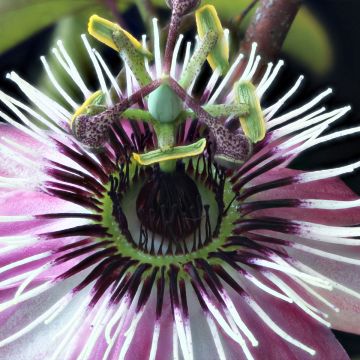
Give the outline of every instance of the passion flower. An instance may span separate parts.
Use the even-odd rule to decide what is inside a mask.
[[[207,5],[195,11],[199,45],[186,44],[184,60],[179,57],[183,36],[177,33],[183,15],[195,9],[199,1],[167,1],[173,11],[163,58],[157,22],[155,18],[152,52],[147,48],[146,37],[140,42],[118,25],[95,15],[89,21],[89,33],[116,51],[124,62],[124,71],[114,78],[98,51],[92,49],[85,35],[83,40],[99,80],[99,89],[89,90],[62,43],[53,51],[58,61],[82,93],[85,100],[80,105],[61,87],[44,57],[42,61],[53,85],[68,105],[59,104],[14,73],[7,75],[33,103],[32,107],[0,91],[0,99],[10,110],[0,116],[10,124],[1,126],[0,235],[0,343],[2,359],[305,359],[348,359],[330,331],[330,327],[359,333],[357,312],[360,296],[357,279],[359,260],[356,252],[360,235],[358,206],[360,202],[336,177],[359,167],[360,162],[333,169],[305,172],[287,169],[289,162],[305,149],[356,132],[358,128],[322,135],[325,129],[349,110],[348,106],[328,111],[318,105],[332,90],[324,91],[305,104],[288,112],[283,110],[284,105],[301,85],[302,75],[292,88],[271,106],[264,108],[261,100],[275,80],[283,62],[269,63],[259,83],[252,81],[261,60],[254,43],[245,69],[235,83],[229,82],[241,62],[246,62],[242,54],[229,63],[229,33],[222,26],[215,9]],[[207,60],[213,72],[199,98],[191,94],[201,69]],[[126,80],[126,89],[119,85],[122,75]]]

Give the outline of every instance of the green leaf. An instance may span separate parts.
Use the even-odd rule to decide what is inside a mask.
[[[96,5],[96,0],[44,0],[0,0],[0,31],[1,35],[0,50],[0,54],[45,27],[52,24],[64,16],[87,9]]]

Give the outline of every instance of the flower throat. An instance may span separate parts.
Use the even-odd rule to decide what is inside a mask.
[[[225,179],[224,171],[218,169],[208,160],[203,156],[193,161],[192,159],[186,162],[178,161],[173,172],[164,172],[156,165],[144,169],[136,167],[131,177],[131,163],[120,167],[119,175],[110,177],[110,189],[108,193],[112,204],[112,216],[121,234],[132,247],[153,255],[180,255],[196,251],[211,243],[213,239],[218,235],[222,220],[224,209],[223,199]]]

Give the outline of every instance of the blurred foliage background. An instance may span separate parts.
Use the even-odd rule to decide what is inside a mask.
[[[56,68],[54,57],[50,50],[58,39],[62,39],[76,64],[92,81],[91,68],[79,35],[86,32],[88,16],[94,13],[119,22],[139,38],[145,31],[151,36],[150,21],[153,16],[159,17],[161,25],[165,27],[168,11],[162,0],[0,0],[0,88],[17,95],[16,90],[5,78],[5,74],[12,70],[42,88],[48,88],[48,83],[39,59],[39,55],[47,55],[48,61]],[[329,107],[351,104],[353,108],[352,113],[332,127],[332,131],[360,124],[360,72],[359,68],[360,58],[359,36],[360,0],[304,0],[304,4],[295,20],[284,44],[283,51],[280,56],[286,60],[286,70],[282,74],[271,96],[276,98],[295,81],[299,73],[305,74],[307,79],[294,104],[304,101],[329,85],[335,90],[330,102]],[[308,154],[304,154],[291,165],[303,169],[317,169],[335,166],[360,159],[359,135],[323,146]],[[235,55],[247,26],[251,19],[254,9],[239,23],[239,16],[253,0],[206,0],[202,3],[211,3],[216,6],[225,26],[231,30],[232,55]],[[336,335],[352,358],[360,360],[360,336],[336,332]],[[344,181],[360,195],[360,172],[344,177]],[[113,55],[111,50],[93,42],[95,46],[101,49],[105,57],[110,59],[112,70],[119,71],[120,64]],[[184,22],[191,25],[187,30],[191,33],[193,20]],[[66,77],[61,80],[66,87]]]

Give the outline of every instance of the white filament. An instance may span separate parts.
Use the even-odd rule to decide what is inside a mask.
[[[177,306],[174,306],[174,318],[177,332],[180,344],[181,349],[185,359],[189,359],[190,360],[193,358],[192,349],[189,349],[184,325],[184,320],[182,314],[180,310]]]
[[[226,305],[229,312],[235,323],[239,328],[251,342],[252,346],[256,347],[259,344],[258,341],[250,330],[240,317],[240,316],[234,304],[231,299],[227,293],[223,288],[220,294]]]
[[[259,88],[260,90],[269,77],[270,74],[273,67],[273,63],[271,62],[267,64],[267,67],[265,72],[261,80],[257,86],[257,94]],[[266,111],[265,109],[264,114]]]
[[[68,299],[65,295],[65,297],[61,299],[52,306],[45,312],[29,324],[20,330],[16,332],[10,336],[0,341],[0,347],[3,347],[13,342],[30,332],[42,323],[50,316],[60,307],[64,308],[64,302],[67,303]]]
[[[175,79],[176,77],[176,72],[177,60],[179,51],[184,35],[182,34],[181,33],[177,40],[174,50],[172,58],[170,73],[170,76]]]
[[[248,76],[249,76],[251,70],[254,64],[255,54],[256,56],[257,43],[253,42],[251,48],[250,55],[245,69],[242,74],[240,78],[240,80],[249,80]]]
[[[222,345],[219,333],[213,320],[208,314],[205,314],[208,325],[212,335],[217,352],[219,359],[220,360],[226,360],[226,358],[223,346]]]
[[[299,279],[296,278],[291,276],[292,280],[294,281],[302,287],[310,294],[316,298],[321,302],[333,310],[333,311],[338,312],[340,311],[340,309],[331,303],[317,292],[309,286]]]
[[[149,61],[147,57],[145,55],[144,60],[144,62],[145,68],[151,79],[154,80],[154,77],[149,65]],[[142,45],[145,50],[147,50],[147,37],[145,33],[143,36],[142,34]]]
[[[71,58],[67,52],[61,40],[57,40],[57,45],[63,57],[66,62],[66,65],[63,60],[58,54],[57,49],[53,49],[53,51],[59,62],[67,72],[74,82],[80,89],[82,92],[85,98],[87,98],[91,95],[91,91],[87,88],[81,76],[73,62]]]
[[[351,258],[344,256],[317,249],[315,248],[300,244],[292,244],[292,247],[318,256],[336,261],[346,263],[348,264],[360,266],[360,260],[355,258]]]
[[[257,56],[256,57],[256,58],[254,62],[254,64],[249,73],[247,77],[248,80],[251,81],[257,69],[261,59],[261,56],[259,55]]]
[[[264,110],[264,114],[265,112],[266,114],[265,118],[268,122],[274,115],[299,88],[305,76],[301,75],[293,86],[294,87],[290,88],[286,94],[272,106],[269,108]]]
[[[99,64],[95,55],[94,54],[85,34],[82,34],[81,37],[94,67],[100,86],[102,91],[105,96],[107,105],[111,107],[112,103],[106,84],[104,76],[102,72]]]
[[[280,70],[284,64],[284,62],[283,60],[279,60],[272,72],[271,74],[262,85],[257,87],[257,91],[256,91],[259,98],[261,99],[264,94],[273,82],[278,74]]]
[[[276,291],[264,284],[255,277],[254,275],[250,274],[246,274],[245,277],[255,285],[265,292],[275,297],[285,301],[292,304],[293,300],[283,294]]]
[[[72,116],[71,113],[55,101],[34,87],[18,76],[14,71],[9,74],[8,73],[6,77],[13,81],[28,98],[43,112],[51,119],[56,122],[59,126],[63,126],[64,121],[65,119],[67,123]]]
[[[222,81],[219,85],[214,93],[210,99],[207,104],[209,105],[215,103],[215,101],[216,101],[223,90],[228,83],[231,77],[240,63],[244,56],[243,54],[239,54]]]
[[[160,39],[158,25],[158,19],[154,18],[152,21],[153,23],[154,43],[155,64],[156,72],[156,76],[158,79],[161,78],[162,70],[161,49],[160,48]]]
[[[316,320],[326,326],[330,328],[331,324],[316,313],[321,313],[320,311],[309,304],[303,299],[292,289],[283,281],[278,277],[274,274],[269,272],[264,274],[267,278],[286,293],[303,311]],[[327,313],[322,315],[327,318],[328,317]]]
[[[93,49],[93,51],[98,60],[100,64],[110,81],[112,86],[114,89],[119,99],[123,98],[122,97],[122,92],[115,78],[112,74],[110,70],[99,52],[95,49]]]
[[[191,53],[191,42],[187,42],[186,47],[186,49],[183,63],[182,70],[180,77],[180,79],[186,69],[187,66],[189,62]]]
[[[160,333],[160,325],[159,321],[156,320],[154,327],[153,335],[152,340],[150,353],[149,358],[149,360],[155,360],[156,354],[157,354],[159,337]]]
[[[45,57],[41,55],[40,59],[48,76],[50,81],[54,87],[58,92],[65,100],[65,101],[69,103],[71,107],[75,110],[78,108],[78,105],[65,90],[64,90],[56,79],[53,73],[50,68],[49,64],[47,62]]]
[[[33,110],[33,109],[21,102],[7,95],[6,94],[7,99],[13,104],[18,107],[24,110],[29,114],[38,120],[47,127],[48,127],[56,133],[61,134],[63,134],[63,130],[61,129],[57,126],[55,126],[53,122],[46,119],[37,112]]]
[[[299,348],[303,350],[313,356],[316,354],[316,351],[290,336],[290,335],[278,326],[262,309],[254,300],[248,297],[247,296],[247,301],[249,305],[260,318],[269,328],[286,341]]]
[[[124,360],[127,352],[133,339],[136,329],[145,309],[143,307],[138,313],[137,312],[131,321],[130,320],[130,325],[125,334],[125,340],[123,344],[122,345],[121,350],[119,356],[119,360]]]
[[[307,103],[302,106],[287,113],[281,116],[271,120],[272,127],[280,124],[286,121],[293,119],[297,116],[302,114],[319,103],[319,102],[327,96],[332,93],[332,89],[328,88],[328,89],[324,91],[318,95],[313,99]]]

